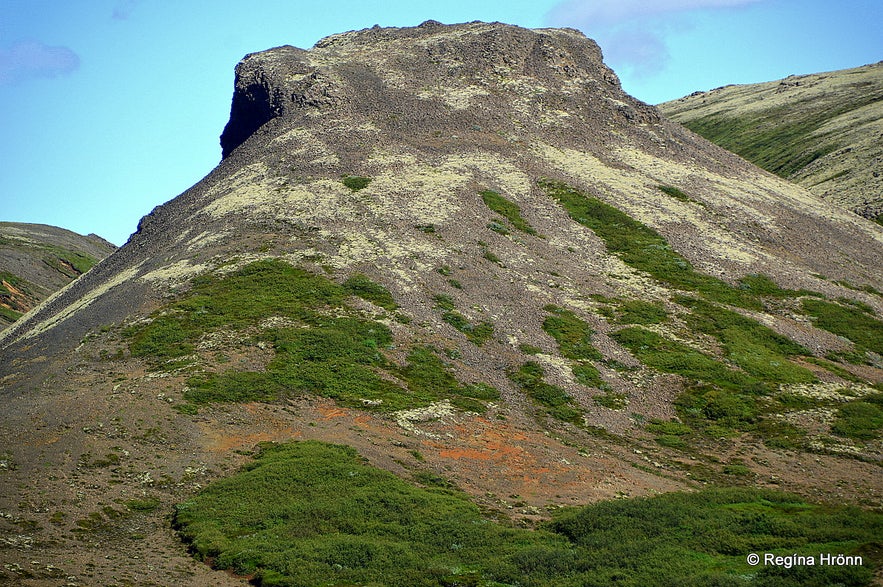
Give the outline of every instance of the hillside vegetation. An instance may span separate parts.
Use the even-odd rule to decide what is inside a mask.
[[[733,85],[695,94],[659,105],[664,114],[710,140],[767,170],[798,183],[820,197],[849,209],[867,218],[883,220],[883,177],[879,172],[883,158],[883,143],[879,140],[883,129],[883,62],[857,68],[809,75],[793,76],[777,81],[757,84]]]
[[[0,222],[0,329],[9,325],[52,293],[87,271],[95,264],[115,250],[115,246],[95,235],[83,236],[60,228],[43,225],[5,222]]]

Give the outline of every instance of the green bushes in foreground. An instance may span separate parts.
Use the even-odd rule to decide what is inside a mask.
[[[608,502],[556,511],[551,522],[536,530],[518,529],[487,518],[469,498],[429,472],[414,477],[427,482],[420,487],[367,464],[349,447],[311,441],[266,446],[256,460],[238,473],[209,485],[193,498],[177,506],[173,524],[198,558],[249,577],[259,586],[374,585],[409,587],[451,587],[456,585],[544,587],[712,585],[806,586],[869,585],[879,558],[879,538],[883,533],[883,515],[854,508],[818,506],[779,492],[747,489],[714,489]],[[797,567],[750,566],[745,562],[747,553],[817,556],[821,553],[862,556],[862,565]]]

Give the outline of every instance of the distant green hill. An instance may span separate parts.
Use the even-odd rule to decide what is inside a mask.
[[[85,236],[61,228],[39,224],[0,222],[0,330],[7,326],[48,296],[85,272],[102,259],[115,250],[116,246],[93,234]]]
[[[721,146],[780,176],[796,182],[826,200],[848,208],[865,217],[883,220],[883,178],[880,173],[883,148],[883,62],[857,68],[802,76],[790,76],[782,80],[757,84],[731,85],[706,92],[699,92],[658,106],[665,115]]]

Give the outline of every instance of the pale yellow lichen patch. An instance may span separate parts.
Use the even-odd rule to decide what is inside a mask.
[[[286,148],[286,157],[298,160],[305,160],[312,163],[321,163],[332,165],[339,163],[339,157],[322,141],[315,136],[310,130],[303,128],[294,128],[273,139],[270,145],[284,144]]]
[[[232,175],[225,181],[209,188],[206,193],[206,199],[209,203],[203,208],[204,212],[216,218],[221,218],[228,215],[238,213],[251,208],[260,208],[271,204],[267,200],[271,190],[268,181],[268,168],[264,163],[258,162],[246,166]]]
[[[330,257],[327,261],[330,266],[340,269],[359,263],[382,263],[387,270],[400,277],[416,272],[425,272],[430,270],[446,253],[430,241],[401,234],[395,234],[372,228],[356,232],[336,233],[335,236],[342,239],[337,254]],[[408,270],[401,269],[400,265],[407,265]]]
[[[267,214],[278,219],[297,222],[328,221],[336,219],[351,219],[357,216],[357,204],[364,194],[354,196],[351,190],[337,180],[322,179],[308,183],[282,188],[278,198],[273,198],[273,211],[267,210]]]
[[[616,283],[617,295],[626,298],[636,298],[648,300],[667,300],[673,295],[673,291],[663,286],[658,281],[646,274],[636,270],[628,265],[615,255],[607,255],[602,262],[602,271],[609,276],[615,276],[612,283]]]
[[[159,281],[180,282],[185,280],[193,275],[207,270],[209,266],[204,264],[191,264],[188,259],[184,259],[175,263],[152,271],[140,276],[139,280],[146,281]]]
[[[471,173],[477,176],[492,178],[493,184],[487,187],[498,190],[506,197],[517,201],[530,195],[533,183],[532,178],[517,165],[510,160],[495,154],[484,152],[472,152],[459,155],[451,155],[445,159],[444,166],[449,167],[460,173]]]
[[[440,86],[432,88],[426,88],[417,93],[417,97],[424,100],[438,99],[443,101],[450,107],[456,110],[463,110],[468,108],[472,99],[476,96],[488,95],[489,92],[483,88],[473,85],[461,86],[463,87],[447,86]]]
[[[560,356],[542,353],[539,353],[533,356],[538,362],[547,367],[559,377],[566,381],[569,384],[574,384],[575,382],[572,370],[572,362]]]
[[[402,428],[416,435],[426,436],[432,438],[439,438],[435,434],[421,430],[416,424],[429,421],[441,419],[447,417],[453,416],[455,411],[449,400],[441,400],[443,401],[433,403],[426,407],[407,410],[401,410],[394,413],[393,416],[397,424]]]
[[[219,242],[229,237],[230,233],[229,231],[221,230],[216,230],[212,231],[203,231],[187,243],[187,251],[193,251],[197,249],[204,248],[213,243]]]
[[[829,437],[822,437],[808,442],[808,446],[812,449],[821,452],[850,455],[862,455],[862,450],[854,444],[849,444],[844,438],[839,442],[831,442]]]
[[[25,334],[24,338],[30,338],[49,330],[62,322],[74,314],[90,305],[100,297],[115,287],[129,280],[134,278],[143,262],[137,265],[122,271],[106,282],[92,289],[83,296],[32,328]],[[55,295],[44,301],[42,306],[50,302],[68,288],[64,288]]]
[[[850,382],[846,383],[818,382],[819,383],[782,385],[780,388],[781,393],[796,395],[822,401],[846,402],[854,400],[876,392],[875,389],[863,384]]]
[[[623,167],[608,164],[585,152],[568,149],[555,148],[549,145],[536,145],[533,150],[549,163],[572,176],[578,178],[604,199],[612,203],[637,220],[652,227],[673,223],[689,226],[691,230],[702,234],[705,248],[712,256],[748,265],[757,261],[762,254],[737,239],[726,230],[707,219],[707,214],[696,204],[675,199],[660,197],[657,186],[667,182],[663,172],[677,176],[686,175],[690,168],[632,150],[616,150],[613,155],[624,163]],[[646,175],[644,164],[654,175]],[[710,180],[716,179],[708,172],[704,172]],[[772,222],[772,218],[763,218],[767,222]]]

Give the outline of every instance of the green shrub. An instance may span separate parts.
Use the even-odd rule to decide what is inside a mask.
[[[777,383],[808,383],[817,381],[812,372],[789,361],[788,356],[811,354],[807,349],[754,320],[732,311],[699,299],[678,296],[675,301],[692,309],[691,314],[686,317],[686,322],[697,331],[715,336],[722,344],[728,359],[750,374],[763,381]]]
[[[173,524],[198,557],[211,560],[215,567],[253,576],[257,585],[314,586],[318,577],[331,584],[374,584],[442,587],[456,585],[450,578],[472,575],[483,584],[515,575],[517,569],[509,559],[525,544],[566,548],[566,541],[549,533],[512,529],[485,519],[474,504],[445,479],[429,471],[416,473],[423,489],[365,463],[351,448],[309,441],[264,448],[255,462],[234,476],[214,483],[190,500],[177,506]]]
[[[837,411],[834,421],[831,428],[832,432],[840,436],[861,440],[871,440],[881,436],[883,428],[883,394],[875,394],[875,395],[861,400],[849,402],[840,406]]]
[[[517,370],[510,372],[509,377],[537,404],[545,408],[546,413],[554,418],[579,425],[583,424],[582,412],[572,405],[572,398],[560,387],[546,383],[543,379],[545,375],[544,369],[536,361],[528,361]]]
[[[341,180],[344,185],[354,192],[363,189],[369,185],[371,181],[371,178],[362,176],[344,176],[342,180]]]
[[[518,230],[533,235],[537,234],[535,230],[522,218],[520,209],[518,205],[502,196],[497,192],[489,190],[479,192],[484,202],[490,209],[504,217]]]
[[[593,366],[588,364],[577,364],[572,366],[572,372],[577,382],[590,387],[599,387],[603,385],[603,380],[601,379],[599,371]]]
[[[657,188],[664,193],[674,198],[683,202],[696,202],[694,200],[681,190],[677,188],[672,186],[662,185],[658,185]]]
[[[350,294],[360,297],[390,311],[395,311],[398,307],[389,291],[383,286],[370,280],[368,277],[362,274],[356,273],[347,279],[343,284],[344,289]]]
[[[552,305],[543,308],[552,314],[546,317],[543,323],[543,330],[555,339],[558,344],[562,356],[576,360],[598,360],[602,358],[601,353],[594,348],[591,341],[591,335],[595,331],[571,311]]]
[[[492,323],[486,322],[482,322],[476,325],[472,323],[464,316],[455,310],[455,305],[453,300],[448,294],[440,294],[435,296],[436,308],[443,310],[442,316],[442,320],[464,334],[471,342],[477,346],[481,346],[493,337],[494,328]]]
[[[626,300],[619,303],[617,308],[619,313],[616,321],[621,324],[640,324],[645,325],[662,323],[667,319],[668,314],[664,306],[660,303],[641,300]]]
[[[628,404],[627,396],[625,394],[612,392],[606,392],[606,393],[593,397],[593,402],[608,409],[621,410],[626,408]]]
[[[259,261],[221,278],[209,275],[194,279],[192,290],[149,323],[127,328],[132,354],[167,360],[192,352],[201,335],[219,327],[245,328],[269,316],[283,315],[301,323],[298,327],[270,329],[255,336],[272,344],[275,353],[264,371],[228,371],[195,373],[188,378],[184,404],[175,408],[183,414],[194,414],[198,405],[217,402],[274,401],[293,395],[314,394],[335,399],[344,405],[388,411],[427,405],[446,398],[459,408],[482,412],[486,409],[481,400],[493,395],[491,386],[460,386],[430,350],[420,347],[411,350],[405,368],[395,367],[381,352],[392,343],[392,334],[385,324],[359,316],[345,304],[348,295],[357,295],[392,311],[397,306],[388,291],[363,275],[355,274],[341,285],[278,261]],[[470,340],[480,345],[492,335],[492,327],[485,323],[474,326],[466,322],[461,324]],[[439,305],[453,308],[451,297],[439,296]],[[428,374],[434,374],[436,386],[425,383]]]
[[[820,293],[804,289],[798,290],[783,289],[767,276],[762,274],[750,274],[738,279],[739,287],[755,295],[777,298],[786,298],[806,296],[823,296]]]
[[[688,426],[676,421],[665,421],[657,419],[652,419],[646,426],[647,431],[656,434],[674,436],[683,436],[692,434],[693,430]]]
[[[749,575],[757,585],[869,585],[880,558],[876,545],[883,530],[883,514],[850,508],[809,504],[794,496],[766,490],[742,489],[713,489],[613,501],[555,511],[551,522],[534,531],[510,527],[483,517],[479,509],[449,481],[429,470],[414,474],[422,488],[369,465],[349,447],[307,441],[280,445],[265,445],[256,460],[231,477],[214,482],[175,508],[173,525],[197,557],[219,568],[250,576],[258,586],[313,587],[318,576],[330,585],[402,585],[421,587],[520,585],[527,587],[622,585],[628,587],[682,585],[740,585]],[[774,574],[747,564],[744,557],[751,552],[814,555],[825,553],[862,554],[866,563],[843,576],[841,568],[814,566],[809,576],[800,568],[776,568]],[[104,523],[100,513],[93,524]]]
[[[612,338],[627,348],[644,364],[660,371],[678,374],[690,380],[703,381],[723,388],[738,389],[757,383],[757,380],[743,373],[735,371],[708,355],[683,344],[672,340],[640,327],[628,327],[611,334]]]

